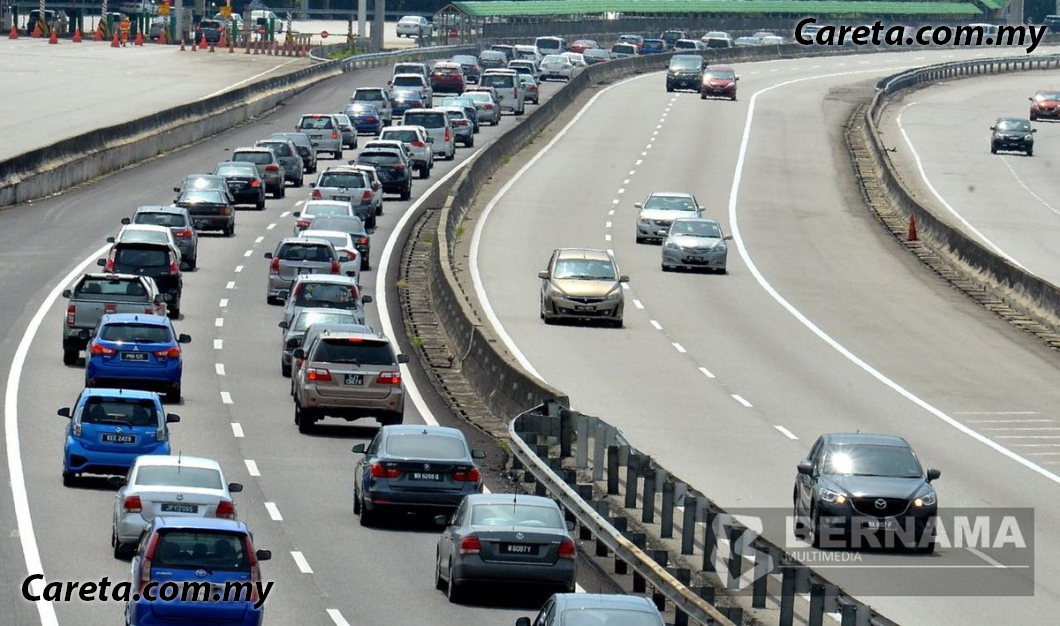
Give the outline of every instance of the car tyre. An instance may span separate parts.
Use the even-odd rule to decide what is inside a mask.
[[[267,296],[266,301],[268,305],[276,305],[280,304],[280,303],[279,299],[271,296]]]
[[[707,99],[707,98],[706,94],[701,92],[700,95],[701,100],[703,100]]]
[[[358,492],[355,488],[353,496],[353,511],[354,515],[360,515],[362,511],[361,500]]]
[[[465,147],[474,147],[474,141],[473,134],[465,143]]]
[[[446,589],[446,596],[450,603],[459,603],[463,598],[462,587],[456,583],[452,565],[450,564]]]
[[[76,474],[69,472],[63,472],[62,477],[63,487],[73,487],[75,483],[76,479]]]
[[[378,512],[369,510],[361,497],[360,507],[359,522],[362,527],[370,528],[376,525],[376,519]]]
[[[1033,148],[1026,150],[1026,154],[1028,157],[1032,157],[1033,155]]]
[[[636,236],[635,241],[638,244],[642,244],[646,243],[646,239],[644,237]]]
[[[226,237],[233,237],[235,233],[235,226],[234,224],[225,228],[223,231],[223,235]],[[264,207],[264,202],[261,202],[262,210]]]
[[[384,426],[391,425],[399,425],[403,423],[404,416],[403,415],[403,410],[398,412],[391,412],[377,418],[380,424]]]
[[[193,258],[187,262],[191,271],[193,271],[197,269],[197,258]]]
[[[370,260],[367,254],[362,256],[361,269],[363,271],[371,270]]]
[[[672,267],[662,263],[661,268],[663,272],[669,272],[673,270],[673,268]]]
[[[304,176],[303,176],[296,179],[298,180],[294,182],[294,187],[300,188],[303,187],[304,183]]]
[[[400,196],[401,200],[406,201],[411,198],[412,187],[411,180],[410,180],[403,191],[401,192]]]
[[[182,395],[181,390],[181,386],[182,385],[178,384],[175,389],[166,392],[165,397],[165,401],[170,404],[175,404],[180,403]]]
[[[820,524],[820,517],[815,508],[811,508],[810,521],[810,527],[808,531],[809,540],[813,548],[820,549],[821,545],[821,540],[819,524]]]
[[[624,327],[624,320],[621,318],[612,321],[611,324],[613,328],[620,329]]]
[[[376,227],[376,214],[372,213],[369,217],[365,224],[366,229],[374,230]]]
[[[257,201],[255,206],[256,210],[264,210],[265,208],[265,200],[263,197],[261,200]],[[227,234],[227,229],[225,232],[226,236]]]
[[[168,310],[168,317],[171,319],[179,319],[181,310],[179,300],[175,306],[171,306]]]
[[[995,146],[991,145],[990,152],[991,150],[991,154],[995,154],[997,153],[997,149]]]
[[[284,183],[281,183],[281,186],[280,186],[278,191],[274,194],[274,198],[281,199],[285,197],[285,189]]]
[[[79,357],[80,351],[75,349],[73,350],[63,349],[63,364],[68,366],[75,365]]]
[[[454,148],[451,152],[446,155],[444,159],[448,161],[451,161],[455,159],[455,145],[454,143]]]
[[[338,160],[344,159],[343,158],[343,152],[340,148],[340,150],[333,153],[334,158]]]
[[[281,373],[283,377],[290,378],[291,376],[292,365],[281,362]]]
[[[295,421],[298,426],[299,433],[306,434],[311,432],[315,419],[308,411],[301,408],[300,404],[296,400],[295,405]]]
[[[671,85],[667,85],[666,88],[667,93],[671,93],[675,90],[674,89]]]
[[[440,551],[436,551],[435,583],[436,590],[446,590],[446,582],[443,578],[441,574]]]
[[[493,126],[497,126],[499,123],[499,115],[498,118],[493,120],[492,119],[491,125]]]

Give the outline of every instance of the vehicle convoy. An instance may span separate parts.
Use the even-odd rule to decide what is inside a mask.
[[[88,339],[85,333],[91,332],[105,314],[118,313],[129,313],[166,316],[167,308],[165,296],[159,292],[153,279],[141,275],[110,273],[88,273],[81,276],[70,288],[63,291],[61,295],[69,301],[62,329],[63,364],[74,365],[77,361],[81,350],[85,349]]]

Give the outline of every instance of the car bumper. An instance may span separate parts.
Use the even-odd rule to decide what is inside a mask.
[[[551,298],[546,301],[546,316],[551,319],[584,319],[588,320],[599,319],[623,319],[623,300],[591,303],[583,303],[560,298]]]
[[[227,229],[234,224],[235,218],[234,214],[229,216],[192,216],[192,220],[194,225],[197,230],[206,231],[214,231]],[[255,199],[244,202],[240,202],[237,196],[237,203],[244,204],[256,204],[259,198],[264,198],[264,193],[256,194]]]
[[[385,193],[401,193],[406,189],[409,184],[409,178],[399,180],[382,182],[382,188]]]
[[[700,93],[707,96],[728,97],[735,97],[736,92],[735,88],[716,87],[718,88],[700,85]]]
[[[306,386],[300,395],[303,407],[319,411],[325,415],[350,420],[366,417],[371,417],[386,413],[403,412],[404,406],[404,390],[392,390],[386,397],[378,398],[369,398],[354,396],[320,395],[313,386]]]
[[[1039,119],[1060,119],[1060,107],[1057,108],[1041,110],[1034,108],[1030,108],[1030,115]]]
[[[452,575],[458,583],[477,582],[516,582],[535,585],[556,585],[572,590],[575,584],[577,569],[573,559],[561,559],[551,565],[537,565],[510,563],[497,563],[485,562],[477,555],[466,555],[454,558]]]
[[[1034,148],[1034,142],[1028,142],[1020,140],[996,140],[992,142],[993,146],[996,150],[1017,151],[1025,151]]]
[[[662,264],[668,267],[681,267],[711,269],[725,269],[727,265],[727,252],[703,252],[692,250],[672,249],[664,247],[662,251]]]
[[[252,605],[243,602],[221,603],[200,603],[175,601],[167,604],[180,604],[184,610],[176,611],[170,609],[164,614],[154,611],[152,607],[155,603],[142,599],[129,604],[128,614],[130,626],[156,626],[202,624],[222,624],[234,626],[260,626],[263,622],[263,607],[255,610]]]
[[[540,77],[542,80],[547,79],[553,79],[551,78],[570,80],[572,77],[572,75],[568,73],[552,72],[543,72]]]
[[[436,93],[462,93],[466,85],[455,83],[450,84],[432,84],[432,90]]]
[[[914,510],[892,517],[878,518],[857,513],[848,506],[832,507],[818,502],[818,511],[822,545],[828,547],[857,549],[862,548],[881,548],[910,546],[920,541],[925,532],[933,532],[938,505]],[[871,528],[868,524],[884,524],[886,529]]]
[[[333,141],[323,141],[313,142],[312,144],[317,152],[337,153],[342,149],[339,141],[331,140]]]
[[[116,534],[119,542],[125,544],[129,544],[138,543],[148,522],[138,513],[123,513],[118,519],[115,525]]]
[[[163,366],[131,367],[120,364],[108,363],[101,363],[100,360],[107,357],[92,356],[88,360],[86,367],[86,380],[91,387],[99,387],[108,386],[112,383],[119,388],[125,387],[167,391],[176,389],[180,384],[182,373],[182,365],[179,358]],[[112,362],[117,360],[111,357]]]
[[[292,280],[287,280],[275,274],[270,274],[268,280],[267,297],[278,297],[281,291],[289,291],[294,281]]]
[[[365,491],[365,503],[370,510],[400,508],[423,509],[440,509],[455,510],[465,496],[470,494],[479,493],[479,487],[470,484],[467,489],[442,491],[438,490],[396,490],[383,486],[378,485],[374,488]]]
[[[373,124],[359,124],[355,126],[356,132],[360,135],[367,135],[376,136],[380,134],[383,127],[382,123],[377,123]]]
[[[699,90],[702,85],[698,76],[690,76],[686,77],[674,76],[668,76],[666,80],[667,87],[674,89],[686,89]]]
[[[67,437],[64,453],[64,460],[63,471],[71,473],[82,473],[124,475],[133,464],[137,457],[143,455],[170,455],[170,445],[168,441],[162,442],[156,442],[153,448],[138,447],[135,451],[125,452],[98,451],[86,449],[78,440],[71,437]]]

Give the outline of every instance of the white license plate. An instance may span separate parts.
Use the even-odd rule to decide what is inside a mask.
[[[883,520],[877,519],[870,519],[865,521],[865,528],[876,530],[881,529],[889,529],[894,528],[896,522],[892,519],[887,519]]]
[[[101,441],[105,443],[121,444],[128,445],[135,444],[136,440],[135,435],[129,434],[105,433],[101,437]]]
[[[592,311],[596,310],[596,307],[591,305],[578,305],[574,307],[576,311]]]
[[[412,475],[413,480],[434,481],[442,481],[442,476],[438,473],[414,472]]]

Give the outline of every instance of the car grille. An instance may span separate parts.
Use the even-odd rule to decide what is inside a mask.
[[[653,225],[659,228],[669,228],[672,222],[671,220],[651,220]]]
[[[891,517],[903,514],[907,509],[909,505],[909,500],[902,498],[885,498],[863,497],[861,498],[852,498],[852,506],[859,513],[866,516],[875,517]],[[879,507],[878,505],[879,500],[883,502],[885,506]]]
[[[606,298],[600,297],[566,297],[569,301],[581,304],[595,304],[606,301]]]

